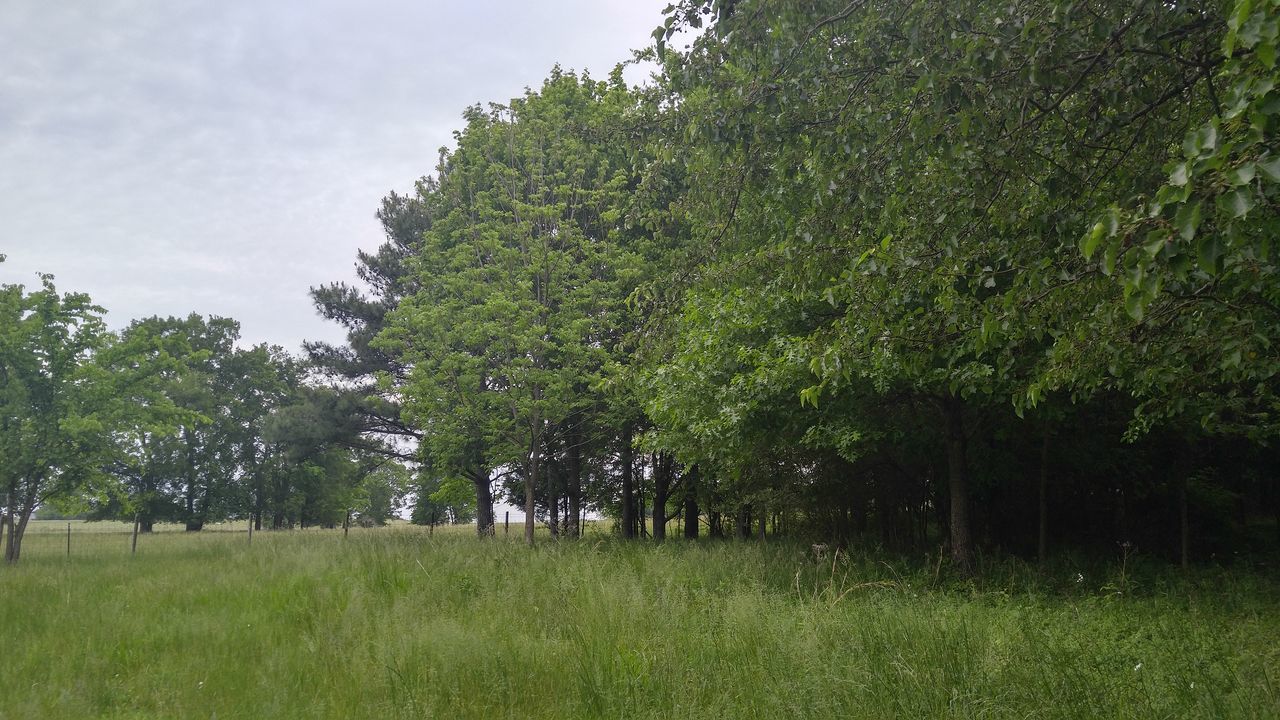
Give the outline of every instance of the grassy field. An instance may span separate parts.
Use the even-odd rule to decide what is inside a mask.
[[[167,530],[143,537],[131,558],[127,526],[73,524],[72,555],[66,558],[64,522],[35,527],[17,567],[0,567],[0,718],[669,718],[887,718],[1280,717],[1280,583],[1272,576],[1238,570],[1200,570],[1190,578],[1138,561],[1104,568],[1061,564],[1045,574],[1010,560],[988,567],[981,581],[947,582],[925,561],[882,562],[858,557],[813,562],[797,544],[720,542],[625,545],[600,537],[525,548],[512,536],[479,543],[464,530],[387,529],[319,530],[255,534],[251,546],[241,526],[192,535]]]

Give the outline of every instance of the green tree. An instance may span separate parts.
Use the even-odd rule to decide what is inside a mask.
[[[1271,0],[1215,3],[1205,12],[1217,44],[1200,48],[1201,92],[1181,145],[1170,144],[1139,182],[1110,186],[1113,205],[1102,210],[1079,242],[1085,257],[1091,259],[1122,288],[1126,315],[1141,324],[1140,345],[1121,358],[1107,357],[1109,363],[1125,362],[1130,390],[1143,399],[1140,430],[1156,422],[1189,416],[1214,432],[1247,435],[1260,439],[1275,436],[1280,405],[1276,380],[1280,362],[1272,344],[1280,332],[1280,285],[1273,243],[1280,225],[1276,201],[1280,179],[1280,147],[1277,143],[1280,108],[1276,59],[1280,6]]]
[[[82,293],[58,293],[50,275],[42,275],[40,289],[28,293],[22,285],[0,285],[0,458],[0,490],[3,494],[6,561],[15,562],[20,558],[24,533],[34,510],[44,503],[72,505],[86,497],[124,495],[111,474],[103,471],[124,456],[143,436],[168,432],[179,412],[156,387],[157,378],[174,366],[157,348],[119,341],[107,332],[101,318],[103,310]]]
[[[440,209],[413,262],[420,290],[400,303],[378,344],[412,368],[405,390],[407,412],[423,430],[423,450],[432,468],[477,473],[487,485],[491,468],[504,468],[520,478],[526,514],[525,538],[532,543],[538,492],[545,473],[545,447],[551,433],[589,399],[582,390],[604,364],[610,348],[600,339],[615,328],[613,315],[623,307],[632,260],[614,239],[621,220],[621,195],[630,178],[621,156],[594,136],[631,101],[619,74],[606,84],[556,70],[540,91],[483,112],[478,106],[467,111],[467,129],[457,135],[458,148],[442,157],[433,205]]]
[[[389,462],[381,462],[364,476],[359,485],[355,508],[357,515],[362,521],[380,526],[396,516],[404,506],[405,498],[409,491],[410,472],[403,464]]]
[[[399,389],[404,384],[408,370],[398,359],[371,344],[385,326],[388,313],[407,295],[414,291],[416,284],[407,262],[421,242],[422,236],[431,226],[437,194],[434,179],[422,178],[413,194],[403,195],[393,192],[384,198],[377,214],[387,240],[374,252],[359,251],[356,270],[364,288],[345,283],[334,283],[310,289],[317,310],[326,318],[344,326],[348,337],[344,346],[312,341],[304,344],[312,368],[331,383],[328,392],[308,395],[308,401],[314,401],[315,433],[326,434],[329,442],[406,461],[413,457],[413,446],[422,434],[401,417]]]
[[[1205,80],[1219,61],[1203,50],[1216,35],[1217,3],[1066,2],[820,2],[801,4],[762,2],[684,2],[672,8],[671,21],[655,32],[676,126],[667,152],[686,156],[690,194],[685,206],[705,257],[700,292],[713,308],[763,277],[777,279],[739,302],[736,321],[752,327],[756,313],[798,312],[809,329],[750,361],[761,368],[803,355],[817,381],[799,392],[801,402],[817,405],[876,395],[932,405],[949,477],[949,527],[953,564],[962,571],[972,563],[971,442],[1000,404],[1033,405],[1049,387],[1086,393],[1113,386],[1107,363],[1079,363],[1100,343],[1132,358],[1131,326],[1095,310],[1113,305],[1120,294],[1074,250],[1079,227],[1116,193],[1142,186],[1167,150],[1168,140],[1204,111],[1213,91]],[[685,53],[669,52],[664,44],[674,31],[703,23],[713,21]],[[843,435],[883,436],[855,423]]]
[[[458,524],[469,523],[476,519],[476,499],[474,489],[466,479],[457,477],[443,481],[432,477],[427,472],[419,471],[418,480],[413,489],[415,497],[410,519],[413,524],[422,525],[429,525],[437,523]]]

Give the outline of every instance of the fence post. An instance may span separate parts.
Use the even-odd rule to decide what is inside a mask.
[[[348,509],[344,518],[343,532],[344,540],[346,539],[349,531],[349,524],[351,511]]]
[[[67,557],[70,557],[71,551],[71,523],[67,522],[67,528],[66,551]]]
[[[249,514],[248,525],[248,544],[251,545],[253,533],[254,521],[253,513],[252,512]]]
[[[504,524],[504,534],[509,534],[509,511],[505,511]]]
[[[131,551],[131,555],[136,555],[136,551],[139,528],[140,516],[135,512],[135,516],[132,535]]]

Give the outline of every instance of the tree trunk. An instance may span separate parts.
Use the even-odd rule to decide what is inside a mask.
[[[193,489],[193,485],[189,485],[188,491],[185,499],[186,505],[185,531],[190,532],[194,532],[202,530],[204,523],[204,518],[197,516],[195,509],[195,499]]]
[[[10,514],[10,541],[11,553],[8,561],[15,563],[20,559],[21,551],[26,529],[35,507],[35,499],[31,498],[25,505],[16,519],[16,527],[14,517]]]
[[[696,540],[699,536],[699,509],[697,501],[697,490],[699,482],[699,466],[695,464],[690,469],[685,481],[684,504],[684,521],[683,534],[686,539]]]
[[[1180,528],[1180,545],[1181,567],[1184,572],[1189,570],[1190,562],[1190,534],[1188,488],[1188,478],[1184,475],[1179,484]]]
[[[557,477],[558,473],[553,472],[554,468],[543,471],[546,478],[545,483],[547,487],[548,529],[552,538],[558,538],[560,534],[560,529],[558,519],[558,509],[559,499],[557,484]]]
[[[739,507],[736,517],[736,534],[739,539],[746,540],[750,538],[751,532],[751,524],[752,510],[750,504],[745,504]]]
[[[6,562],[13,562],[12,550],[14,541],[14,522],[12,504],[11,498],[6,506],[3,517],[0,517],[0,538],[4,543],[4,558]],[[8,530],[7,534],[4,532]]]
[[[568,532],[571,537],[576,538],[580,536],[581,530],[580,522],[581,514],[582,469],[581,464],[581,435],[575,422],[570,434],[569,462],[570,466],[569,471],[569,514],[573,520],[568,525]]]
[[[920,541],[922,546],[927,548],[929,545],[929,536],[928,529],[929,521],[930,497],[933,473],[933,469],[931,465],[922,476],[921,489],[919,500],[920,526]]]
[[[186,510],[185,527],[186,531],[195,531],[200,529],[202,523],[198,524],[195,519],[194,498],[194,490],[193,483],[189,481],[185,499]]]
[[[139,520],[139,526],[140,532],[145,534],[154,532],[154,518],[148,515],[149,516],[141,516]]]
[[[184,428],[182,435],[186,448],[186,470],[185,507],[186,514],[185,525],[187,531],[199,530],[204,525],[202,521],[196,522],[195,499],[197,492],[197,484],[195,454],[195,444],[189,429]]]
[[[638,511],[637,515],[639,528],[638,537],[645,538],[649,537],[647,521],[647,515],[643,491],[639,491],[636,496],[637,497]]]
[[[766,521],[767,513],[763,510],[759,512],[758,523],[758,538],[762,543],[766,538]],[[776,524],[775,526],[775,533],[776,531]]]
[[[1050,434],[1048,422],[1046,422],[1043,433],[1040,463],[1039,490],[1038,555],[1038,559],[1041,564],[1045,563],[1047,559],[1048,527],[1048,486],[1049,464]]]
[[[477,469],[469,474],[475,488],[477,503],[477,533],[480,538],[493,537],[495,523],[491,485],[491,481],[487,470]]]
[[[654,480],[653,525],[652,537],[656,542],[665,541],[667,513],[667,506],[671,477],[673,470],[673,461],[668,453],[660,453],[655,458],[653,476]]]
[[[637,527],[635,507],[633,467],[632,427],[628,424],[623,428],[621,455],[622,507],[621,512],[622,536],[626,539],[635,539]]]
[[[532,547],[534,543],[536,500],[536,491],[540,462],[539,441],[533,441],[528,459],[525,481],[525,521],[524,538],[527,545]]]
[[[954,568],[962,575],[970,574],[973,570],[969,508],[969,493],[967,471],[966,442],[963,418],[964,406],[962,401],[954,396],[947,396],[942,403],[946,421],[946,439],[950,494],[950,521],[951,559]]]

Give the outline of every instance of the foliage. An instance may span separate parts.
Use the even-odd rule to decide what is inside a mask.
[[[4,458],[0,476],[6,522],[5,557],[10,563],[19,560],[24,532],[34,510],[42,504],[88,495],[102,497],[115,490],[102,468],[116,453],[113,437],[162,428],[172,405],[138,388],[155,370],[152,359],[112,344],[101,318],[103,311],[82,293],[59,294],[50,275],[43,275],[40,288],[29,293],[20,285],[0,285],[0,457]],[[97,353],[125,361],[113,372],[95,362]]]
[[[662,317],[668,352],[642,374],[659,443],[744,478],[783,467],[792,488],[810,486],[843,461],[860,480],[846,485],[845,503],[882,492],[886,474],[926,489],[921,514],[942,506],[956,564],[967,565],[973,493],[978,516],[996,492],[1008,493],[1029,461],[1008,456],[1003,467],[974,458],[973,443],[1035,435],[1064,399],[1086,410],[1074,418],[1113,425],[1106,413],[1132,411],[1129,440],[1160,426],[1204,462],[1194,418],[1213,431],[1266,436],[1272,404],[1274,312],[1259,301],[1274,283],[1257,247],[1241,250],[1237,290],[1203,272],[1155,301],[1158,288],[1172,286],[1139,268],[1174,256],[1135,235],[1113,203],[1153,192],[1166,178],[1177,182],[1155,197],[1166,206],[1152,215],[1165,237],[1179,216],[1188,228],[1195,199],[1186,194],[1201,166],[1161,172],[1174,138],[1195,127],[1183,149],[1218,174],[1208,186],[1215,206],[1244,217],[1233,187],[1265,189],[1264,180],[1229,174],[1268,153],[1274,128],[1244,106],[1269,98],[1274,7],[1208,2],[749,2],[688,0],[668,8],[668,21],[653,33],[669,110],[658,156],[683,162],[688,193],[678,206],[700,260],[673,312]],[[1255,212],[1229,232],[1258,239],[1273,233]],[[1241,157],[1215,159],[1218,131],[1242,136],[1222,145]],[[692,41],[682,53],[667,44],[683,31]],[[946,474],[946,491],[929,490],[929,476]],[[1086,235],[1082,256],[1077,240],[1100,212],[1105,219]],[[1156,480],[1119,477],[1117,488]],[[1055,466],[1041,473],[1076,474],[1075,467]],[[933,462],[901,462],[931,452]],[[1221,104],[1217,87],[1233,88]]]
[[[616,341],[616,321],[629,290],[631,256],[617,241],[621,199],[629,178],[621,155],[613,147],[593,140],[627,106],[629,95],[618,77],[607,83],[556,71],[538,93],[530,92],[507,105],[468,109],[466,129],[457,134],[458,148],[442,156],[436,184],[418,186],[432,196],[421,201],[439,209],[412,262],[418,291],[395,307],[391,325],[374,344],[412,368],[404,389],[407,415],[422,431],[422,450],[433,470],[457,474],[506,467],[521,476],[527,516],[526,537],[531,543],[535,496],[545,474],[544,446],[550,434],[594,400],[583,390],[592,386]]]
[[[410,519],[413,524],[420,525],[449,524],[466,524],[476,520],[476,500],[473,486],[463,478],[456,477],[441,481],[420,473],[418,483],[415,488],[416,497]]]

